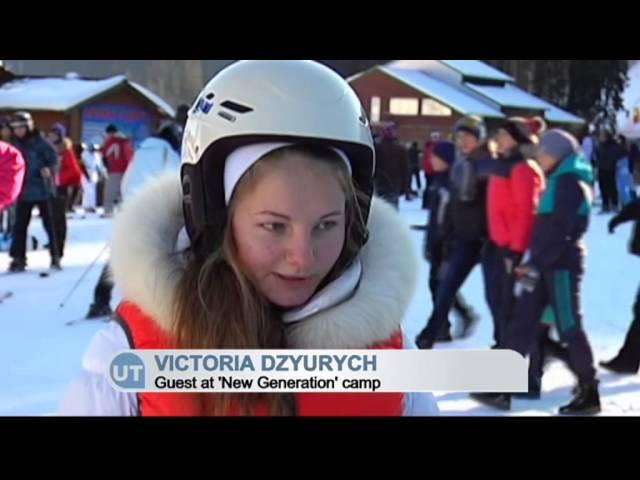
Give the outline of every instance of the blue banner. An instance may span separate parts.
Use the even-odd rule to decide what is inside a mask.
[[[98,139],[103,140],[105,136],[105,129],[110,124],[115,124],[122,133],[132,140],[135,149],[138,145],[151,134],[151,128],[152,118],[148,111],[141,107],[106,104],[93,104],[84,108],[82,114],[82,140],[85,144],[94,142]]]

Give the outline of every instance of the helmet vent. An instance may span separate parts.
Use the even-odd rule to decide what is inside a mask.
[[[233,123],[234,122],[236,121],[236,117],[232,115],[225,111],[219,111],[218,114],[219,116],[228,121]]]
[[[251,112],[255,109],[252,108],[232,101],[227,100],[221,104],[221,107],[223,107],[233,111],[237,113],[243,114]]]

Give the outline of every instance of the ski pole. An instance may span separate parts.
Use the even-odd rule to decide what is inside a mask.
[[[59,308],[62,309],[67,301],[75,291],[89,272],[108,248],[109,244],[107,242],[97,256],[85,270],[84,272],[74,285],[70,291],[64,299],[60,304]]]

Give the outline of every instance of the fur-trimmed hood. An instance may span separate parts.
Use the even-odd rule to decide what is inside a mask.
[[[416,287],[418,258],[409,230],[395,211],[381,200],[374,198],[369,223],[370,238],[361,252],[362,274],[358,288],[348,300],[292,325],[287,329],[289,345],[293,348],[364,348],[372,344],[386,340],[399,328]],[[173,322],[172,314],[176,287],[183,269],[182,259],[175,254],[177,238],[184,225],[182,209],[182,197],[179,179],[172,173],[154,180],[127,201],[123,210],[116,218],[112,243],[111,264],[115,281],[123,293],[125,299],[134,303],[149,315],[165,330],[171,330]]]

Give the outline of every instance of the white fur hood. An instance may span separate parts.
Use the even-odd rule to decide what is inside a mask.
[[[399,328],[416,286],[418,258],[409,230],[395,211],[380,199],[374,199],[369,223],[370,239],[360,254],[363,269],[359,287],[347,301],[316,314],[301,322],[292,325],[288,330],[288,343],[293,348],[363,348],[386,339]],[[175,289],[183,268],[181,260],[175,253],[177,237],[184,224],[182,209],[182,198],[179,179],[172,173],[152,181],[128,200],[115,222],[112,244],[111,264],[115,281],[123,293],[125,299],[136,304],[166,330],[171,330]]]

